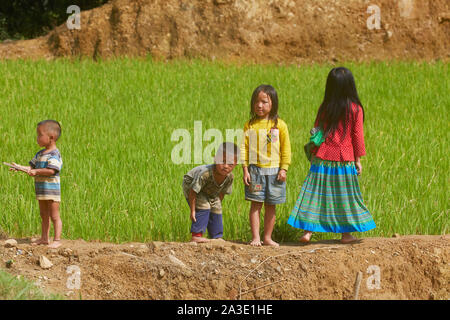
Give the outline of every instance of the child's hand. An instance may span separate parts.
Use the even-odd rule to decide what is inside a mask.
[[[277,180],[281,182],[285,182],[286,180],[286,170],[284,169],[280,169],[277,177]]]
[[[37,170],[33,169],[31,169],[27,171],[27,174],[30,176],[36,176],[37,174]]]
[[[361,175],[362,171],[362,166],[360,161],[356,161],[355,164],[358,176],[359,175]]]
[[[191,211],[190,217],[191,221],[196,222],[195,213],[195,211],[193,211],[192,213]]]
[[[249,186],[251,182],[251,178],[249,173],[247,172],[249,171],[244,171],[243,178],[244,184],[247,186]]]

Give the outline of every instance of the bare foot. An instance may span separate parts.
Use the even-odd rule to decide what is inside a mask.
[[[259,238],[258,239],[254,239],[248,244],[251,246],[253,246],[258,247],[262,245],[262,243]]]
[[[209,239],[202,237],[193,236],[191,239],[191,242],[203,243],[211,241]]]
[[[49,243],[49,241],[41,238],[38,239],[31,242],[31,245],[35,246],[38,245],[48,245]]]
[[[300,242],[304,243],[308,243],[310,241],[312,234],[312,232],[310,231],[305,231],[303,235],[299,240]]]
[[[59,247],[63,244],[61,244],[61,240],[55,240],[50,244],[48,246],[49,248],[53,248],[54,249]]]
[[[346,244],[351,243],[357,240],[358,239],[354,237],[349,233],[344,233],[342,234],[341,243]]]
[[[264,240],[263,245],[267,246],[278,247],[279,247],[279,244],[274,241],[271,239],[266,239],[268,240]]]

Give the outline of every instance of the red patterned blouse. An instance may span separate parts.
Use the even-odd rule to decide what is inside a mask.
[[[334,133],[329,135],[321,145],[312,151],[316,157],[326,160],[339,161],[355,161],[355,157],[360,157],[366,154],[365,147],[363,129],[363,112],[361,106],[352,103],[350,120],[347,123],[347,129],[344,137],[343,122],[340,123]],[[318,121],[316,121],[315,126],[318,126]]]

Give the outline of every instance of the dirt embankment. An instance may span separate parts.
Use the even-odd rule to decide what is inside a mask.
[[[146,244],[138,243],[116,244],[66,240],[60,249],[49,249],[44,246],[32,247],[29,239],[21,239],[15,247],[4,248],[5,240],[0,241],[0,268],[34,281],[46,291],[60,293],[72,299],[166,299],[353,299],[355,294],[355,281],[360,271],[362,275],[358,299],[450,299],[450,235],[442,236],[407,236],[395,238],[367,238],[353,244],[344,245],[336,241],[318,241],[307,245],[293,244],[284,244],[278,248],[265,247],[255,248],[245,244],[225,241],[216,241],[206,244],[150,242]],[[39,264],[39,259],[44,254],[54,265],[44,270]],[[15,262],[6,270],[5,265],[11,259]],[[76,270],[80,272],[77,280]]]
[[[150,54],[154,57],[165,59],[199,57],[232,61],[299,63],[308,62],[385,60],[389,59],[424,60],[448,59],[450,55],[450,10],[448,0],[379,0],[375,2],[379,9],[380,28],[369,29],[367,21],[376,27],[376,8],[368,9],[371,3],[363,0],[313,0],[194,0],[190,1],[174,0],[112,0],[104,6],[81,13],[81,30],[69,30],[65,24],[58,27],[47,35],[33,40],[21,41],[0,44],[0,58],[52,58],[66,56],[106,57],[121,56],[141,56]]]

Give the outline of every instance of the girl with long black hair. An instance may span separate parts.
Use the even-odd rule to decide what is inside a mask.
[[[313,149],[310,170],[304,182],[294,208],[287,222],[292,226],[306,231],[300,239],[301,242],[309,242],[313,232],[325,232],[342,233],[341,243],[349,243],[357,240],[349,233],[367,231],[376,227],[371,214],[364,204],[359,185],[358,178],[362,171],[360,159],[365,153],[365,147],[363,131],[364,111],[357,92],[353,75],[347,68],[339,67],[331,70],[327,79],[324,99],[317,113],[314,127],[319,127],[324,133],[325,140],[320,146]]]

